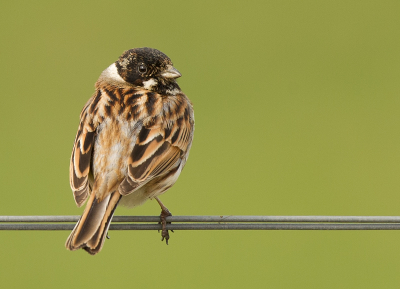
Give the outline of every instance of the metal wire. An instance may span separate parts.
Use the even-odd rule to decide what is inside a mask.
[[[400,230],[400,216],[172,216],[167,218],[167,221],[173,223],[167,225],[167,230]],[[72,230],[75,225],[62,223],[74,223],[78,221],[81,216],[0,216],[0,230]],[[158,224],[160,216],[114,216],[109,230],[160,230],[162,226]],[[131,224],[133,223],[154,223],[152,224]],[[117,224],[119,223],[130,223],[128,224]]]

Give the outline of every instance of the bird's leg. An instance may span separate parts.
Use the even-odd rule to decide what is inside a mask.
[[[161,233],[162,237],[161,241],[166,240],[166,244],[168,245],[169,235],[167,228],[166,230],[166,225],[169,224],[171,224],[171,222],[166,222],[166,217],[171,216],[173,215],[170,212],[156,196],[155,198],[159,204],[162,210],[160,216],[160,220],[159,224],[163,225],[162,226],[162,231]],[[170,231],[173,232],[173,230]]]

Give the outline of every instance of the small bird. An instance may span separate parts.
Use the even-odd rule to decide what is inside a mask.
[[[95,85],[96,90],[93,96],[86,103],[80,115],[80,122],[73,147],[70,165],[70,183],[76,203],[79,208],[88,199],[85,210],[67,240],[65,245],[68,250],[84,249],[90,254],[95,255],[101,250],[114,212],[118,204],[130,207],[134,207],[142,204],[149,199],[156,199],[161,208],[160,222],[162,226],[162,238],[168,244],[169,234],[166,228],[166,217],[172,215],[157,197],[169,189],[177,180],[188,158],[194,134],[194,114],[191,102],[181,90],[175,79],[182,75],[173,65],[169,57],[159,50],[145,47],[126,50],[116,62],[103,71]]]

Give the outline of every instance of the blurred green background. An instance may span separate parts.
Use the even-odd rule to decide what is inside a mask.
[[[194,103],[196,119],[195,139],[187,166],[176,185],[161,198],[174,215],[400,215],[400,1],[47,1],[3,2],[0,14],[1,44],[1,92],[1,190],[0,215],[79,215],[83,210],[75,206],[68,180],[69,160],[81,109],[94,90],[94,84],[101,72],[126,49],[145,46],[157,48],[168,55],[183,75],[179,80],[182,89]],[[400,288],[400,231],[175,231],[168,246],[160,242],[160,235],[154,231],[112,231],[101,253],[93,257],[82,251],[70,252],[63,247],[69,232],[21,232],[1,231],[0,262],[1,288],[291,288]],[[158,215],[161,211],[154,200],[135,210],[117,208],[116,215]]]

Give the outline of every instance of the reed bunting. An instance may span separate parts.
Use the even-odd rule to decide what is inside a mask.
[[[81,248],[93,255],[101,250],[114,212],[118,204],[133,207],[142,204],[147,200],[155,198],[161,207],[162,238],[168,244],[169,235],[166,229],[166,217],[171,215],[169,211],[161,202],[158,197],[169,189],[177,180],[187,160],[193,139],[194,127],[194,114],[191,102],[181,90],[175,79],[182,76],[166,55],[158,50],[146,47],[132,49],[123,53],[116,62],[103,71],[95,85],[96,91],[83,108],[70,162],[70,183],[77,206],[80,207],[88,199],[85,210],[65,243],[67,250],[76,250]]]

